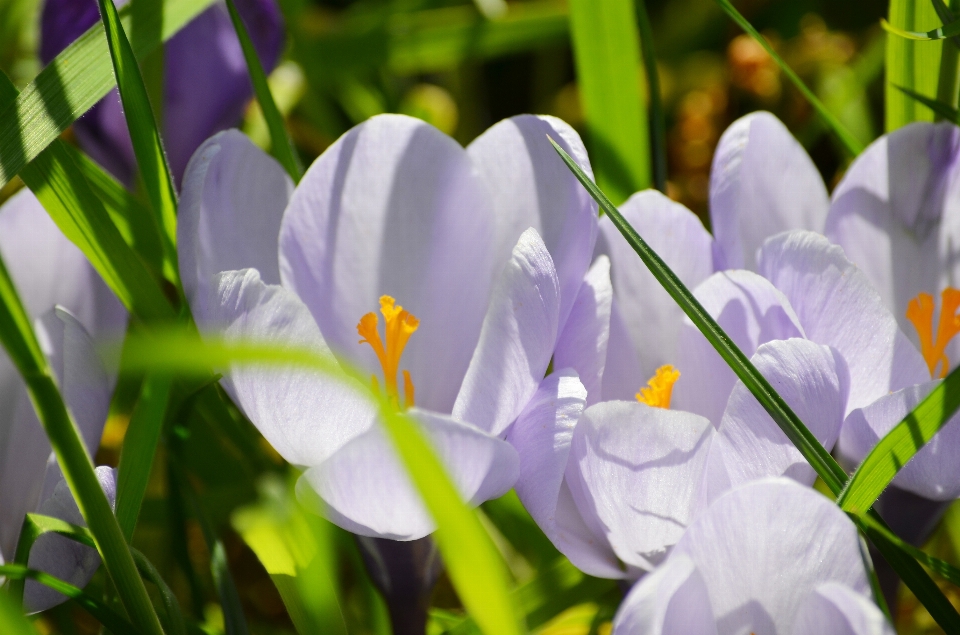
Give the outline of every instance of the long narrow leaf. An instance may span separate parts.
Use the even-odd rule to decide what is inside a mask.
[[[62,52],[27,86],[14,103],[0,109],[0,188],[5,184],[75,121],[113,88],[115,84],[110,56],[101,25],[96,24]],[[175,34],[187,23],[212,4],[216,0],[165,0],[144,3],[143,26],[135,35],[133,47],[137,56],[142,57]],[[125,24],[130,24],[130,4],[120,10]]]
[[[161,238],[166,258],[172,262],[178,261],[175,250],[177,196],[148,94],[133,50],[112,0],[98,0],[99,6],[127,125],[138,167],[159,225],[162,229]]]
[[[954,37],[960,35],[960,21],[955,21],[943,26],[927,31],[913,31],[899,28],[892,25],[885,19],[881,19],[881,24],[885,30],[893,34],[910,40],[919,41],[936,41]]]
[[[14,564],[27,566],[32,548],[37,539],[44,533],[53,532],[75,540],[96,549],[95,541],[87,528],[79,527],[58,519],[37,514],[27,514],[24,520],[14,556]],[[18,603],[23,603],[24,579],[14,579],[9,583],[8,592]]]
[[[570,5],[570,19],[578,86],[586,119],[587,139],[592,164],[599,183],[620,203],[637,191],[649,187],[651,183],[650,146],[646,112],[641,83],[642,72],[639,37],[632,0],[607,0],[600,2],[589,0],[571,0]]]
[[[656,59],[653,43],[653,35],[645,0],[635,0],[636,12],[643,61],[647,80],[650,124],[650,142],[652,158],[653,185],[661,192],[666,192],[667,174],[667,150],[665,117],[664,113]]]
[[[18,608],[6,593],[0,592],[0,631],[9,635],[38,635],[37,630]]]
[[[923,401],[875,445],[854,473],[836,501],[846,511],[860,514],[869,509],[898,473],[909,461],[950,419],[960,406],[960,368],[953,370]]]
[[[162,635],[162,630],[112,509],[101,487],[76,425],[72,419],[58,390],[55,378],[40,348],[26,312],[15,290],[6,267],[0,258],[0,340],[26,384],[32,402],[79,508],[97,542],[97,546],[107,570],[127,611],[143,632],[152,635]]]
[[[155,585],[160,592],[168,622],[168,630],[167,635],[187,635],[186,623],[177,598],[150,561],[138,550],[131,548],[138,569],[144,577]]]
[[[855,137],[806,85],[803,81],[772,47],[769,43],[732,4],[729,0],[715,0],[733,21],[758,42],[778,65],[782,71],[814,108],[827,126],[847,151],[852,158],[858,155],[864,148],[863,143]]]
[[[241,46],[255,94],[264,116],[270,134],[271,144],[271,152],[283,166],[295,183],[299,182],[303,172],[303,168],[284,125],[283,119],[271,93],[264,70],[247,30],[233,0],[226,0],[229,13]]]
[[[937,95],[942,47],[941,42],[918,42],[891,35],[886,38],[887,42],[885,66],[885,130],[890,132],[914,121],[928,121],[934,119],[934,113],[922,104],[904,95],[897,87],[902,87],[931,98]],[[932,28],[940,24],[936,10],[931,0],[890,0],[888,18],[891,27],[906,31],[919,31]]]
[[[927,107],[945,120],[950,121],[956,124],[960,122],[960,111],[934,99],[923,95],[904,87],[896,86],[895,88],[912,99],[922,104]]]

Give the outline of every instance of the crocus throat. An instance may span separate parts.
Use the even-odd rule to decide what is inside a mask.
[[[671,365],[664,365],[657,369],[654,375],[648,382],[647,387],[642,387],[635,396],[638,402],[654,407],[669,409],[671,400],[673,386],[680,377],[680,372]]]
[[[960,306],[960,290],[949,287],[943,290],[941,297],[941,308],[935,338],[933,321],[935,309],[934,299],[930,294],[921,293],[909,302],[906,312],[906,317],[914,326],[918,334],[922,354],[927,364],[932,377],[945,377],[949,371],[950,363],[945,350],[952,338],[960,332],[960,316],[957,311]],[[938,376],[937,369],[940,364],[940,371]]]
[[[378,331],[378,317],[373,311],[362,316],[357,326],[358,334],[363,338],[358,342],[369,344],[377,356],[382,368],[387,393],[395,403],[399,406],[399,394],[397,382],[397,375],[401,356],[410,337],[418,328],[419,320],[400,305],[396,305],[393,297],[386,295],[380,297],[380,312],[385,320],[385,347]],[[403,370],[404,388],[404,408],[411,408],[414,404],[414,385],[408,370]],[[374,375],[373,380],[375,388],[379,385]]]

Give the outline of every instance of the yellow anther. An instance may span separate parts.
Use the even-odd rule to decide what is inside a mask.
[[[664,365],[657,369],[656,373],[648,382],[647,387],[643,387],[636,395],[637,401],[653,407],[657,407],[667,409],[670,407],[673,386],[680,377],[680,372],[671,365]]]
[[[358,342],[369,344],[377,356],[382,368],[387,392],[395,402],[399,401],[398,395],[397,376],[401,356],[410,337],[418,328],[419,320],[400,305],[396,305],[393,297],[385,295],[380,297],[380,311],[385,320],[385,346],[378,330],[378,319],[375,313],[371,312],[362,316],[357,326],[358,333],[362,339]],[[408,370],[404,370],[405,408],[414,406],[414,386]],[[378,383],[374,377],[374,386],[377,387]]]
[[[949,371],[950,363],[945,351],[947,346],[953,337],[960,333],[960,290],[948,287],[941,293],[941,309],[935,338],[933,333],[935,306],[933,297],[926,293],[921,293],[909,302],[906,312],[906,317],[916,329],[921,347],[921,352],[927,364],[932,377],[945,377]],[[936,373],[939,364],[940,372]]]

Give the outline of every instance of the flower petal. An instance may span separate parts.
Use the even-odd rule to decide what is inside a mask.
[[[28,562],[29,568],[46,572],[81,589],[85,587],[100,565],[101,559],[96,550],[54,533],[47,533],[39,536],[31,550]],[[54,490],[52,496],[43,502],[39,509],[40,514],[54,517],[79,526],[87,526],[65,480],[61,477]],[[24,590],[24,607],[28,613],[46,610],[66,601],[67,597],[35,581],[27,580]],[[115,506],[116,494],[116,470],[107,466],[96,467],[95,473],[111,506]]]
[[[278,245],[281,218],[293,191],[293,182],[274,159],[252,144],[245,135],[236,130],[227,130],[212,137],[200,146],[188,165],[185,175],[179,208],[177,233],[180,274],[187,298],[193,301],[199,284],[206,284],[219,272],[253,268],[258,271],[265,284],[280,284]]]
[[[346,530],[365,536],[375,536],[397,540],[414,540],[433,532],[435,525],[382,426],[377,425],[348,443],[323,463],[306,471],[303,477],[329,506],[327,512],[330,520]],[[519,471],[519,460],[516,452],[511,445],[452,418],[412,408],[408,413],[418,421],[463,498],[474,505],[503,494],[513,486]]]
[[[604,402],[586,409],[574,431],[568,475],[574,499],[586,520],[598,518],[600,532],[606,536],[618,557],[629,566],[645,571],[651,570],[662,561],[669,549],[680,537],[693,516],[698,492],[714,431],[708,420],[690,413],[651,407],[637,402]]]
[[[783,231],[798,229],[822,231],[828,209],[828,196],[823,180],[807,153],[781,122],[769,112],[755,112],[735,121],[722,135],[715,153],[710,178],[710,203],[711,223],[722,261],[717,268],[756,270],[756,253],[766,239]]]
[[[621,400],[633,400],[639,388],[644,385],[650,374],[644,374],[634,345],[631,339],[616,297],[614,297],[611,304],[609,336],[602,388],[602,401]]]
[[[78,248],[63,235],[31,191],[24,189],[13,196],[0,209],[0,253],[29,315],[35,319],[56,305],[61,305],[75,315],[93,336],[119,336],[126,327],[127,315],[122,305],[109,289]]]
[[[517,451],[520,458],[520,472],[515,488],[521,502],[550,540],[576,566],[589,574],[601,577],[620,578],[624,575],[615,556],[603,536],[592,533],[574,503],[564,477],[568,462],[573,431],[584,408],[587,393],[573,372],[566,369],[551,374],[542,381],[538,391],[509,431],[507,439]]]
[[[791,632],[795,635],[894,635],[895,632],[880,609],[871,600],[843,585],[833,582],[829,582],[820,586],[804,600]]]
[[[597,205],[558,156],[549,142],[550,137],[564,148],[588,175],[593,175],[583,143],[574,129],[559,119],[547,116],[521,115],[504,120],[490,128],[468,146],[467,151],[492,195],[497,225],[496,267],[501,267],[507,260],[516,241],[525,230],[532,227],[540,234],[556,265],[560,286],[560,325],[564,323],[577,295],[582,280],[591,262],[597,234]]]
[[[708,312],[746,356],[752,356],[763,342],[805,336],[788,299],[767,280],[749,271],[732,270],[716,273],[694,290],[694,294]],[[689,319],[685,318],[682,324],[675,367],[682,373],[673,390],[673,407],[706,416],[715,426],[719,425],[730,394],[736,382],[736,375]]]
[[[749,481],[770,476],[787,476],[807,485],[812,485],[817,476],[802,455],[739,379],[731,394],[710,453],[704,484],[705,501],[710,502],[724,491]],[[836,442],[843,419],[845,392],[842,369],[838,372],[837,364],[843,364],[829,348],[806,340],[796,338],[787,340],[777,340],[761,345],[751,361],[828,451]]]
[[[700,635],[716,635],[717,628],[705,583],[693,562],[685,556],[677,555],[640,580],[631,590],[621,604],[613,621],[613,635],[679,635],[689,633]]]
[[[761,273],[789,298],[808,339],[833,347],[845,358],[850,374],[850,388],[847,411],[867,405],[881,396],[928,379],[929,372],[920,354],[906,338],[872,286],[862,272],[844,256],[843,250],[820,235],[809,232],[792,232],[771,238],[762,248],[759,261]]]
[[[942,289],[960,280],[960,162],[960,129],[947,122],[936,124],[918,121],[882,137],[857,157],[834,192],[825,232],[828,238],[841,246],[849,259],[856,264],[879,293],[884,305],[892,312],[905,334],[916,344],[916,332],[905,316],[908,302],[923,291],[938,297]],[[955,340],[947,353],[954,362],[960,360],[960,340]]]
[[[353,128],[320,156],[300,181],[281,224],[280,255],[282,284],[296,292],[307,305],[334,353],[380,377],[381,367],[369,346],[358,344],[356,325],[362,316],[377,309],[379,296],[389,295],[420,320],[418,330],[405,347],[402,362],[416,385],[417,404],[433,411],[450,413],[479,336],[493,281],[494,218],[488,192],[466,152],[456,142],[420,120],[398,115],[381,115]]]
[[[893,482],[898,487],[932,500],[945,501],[960,498],[960,466],[956,460],[956,452],[960,442],[960,413],[956,413],[945,425],[899,472]],[[908,414],[940,381],[932,381],[909,387],[882,397],[865,407],[852,411],[844,422],[839,448],[845,459],[854,464],[859,463],[877,443],[882,438]]]
[[[453,410],[454,418],[468,422],[494,435],[500,436],[517,417],[532,397],[546,372],[553,352],[558,330],[559,286],[552,260],[537,232],[531,228],[521,235],[508,265],[504,270],[494,292],[478,343]]]
[[[671,558],[683,554],[692,559],[704,579],[720,633],[788,633],[799,612],[803,599],[827,581],[840,583],[865,596],[871,592],[861,555],[857,531],[851,520],[831,501],[812,489],[785,478],[752,481],[721,496],[694,520],[675,547]]]
[[[614,290],[623,318],[640,358],[645,381],[660,366],[677,363],[677,342],[684,315],[681,309],[656,280],[609,219],[604,216],[600,225],[611,259]],[[646,190],[635,194],[619,208],[621,213],[658,255],[668,264],[687,287],[693,289],[713,273],[713,240],[700,221],[690,210],[654,190]]]
[[[587,273],[562,332],[558,338],[553,358],[554,368],[573,368],[587,391],[589,405],[600,401],[604,370],[608,354],[608,342],[610,330],[610,315],[612,299],[612,289],[610,281],[610,263],[607,257],[601,255]]]
[[[370,428],[376,416],[376,408],[365,389],[348,378],[336,378],[309,370],[238,364],[230,368],[221,382],[236,403],[281,456],[294,465],[311,466],[323,462],[352,439]],[[197,301],[194,313],[202,332],[221,336],[227,340],[246,340],[312,350],[321,355],[329,355],[329,351],[308,310],[293,293],[280,286],[264,284],[255,269],[225,272],[216,277],[208,296]]]

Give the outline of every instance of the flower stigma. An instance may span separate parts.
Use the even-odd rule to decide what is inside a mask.
[[[935,305],[933,297],[926,293],[921,293],[908,303],[906,317],[915,327],[920,342],[921,352],[927,364],[932,377],[946,377],[950,366],[949,359],[945,352],[947,346],[953,337],[960,333],[960,316],[957,311],[960,306],[960,290],[949,287],[943,290],[941,297],[941,309],[937,327],[936,337],[933,336],[933,324]],[[941,363],[939,376],[935,371]]]
[[[399,394],[397,382],[397,375],[401,356],[410,337],[418,328],[420,320],[397,304],[392,296],[385,295],[380,297],[380,311],[385,321],[385,347],[378,331],[378,317],[373,311],[362,316],[357,326],[357,332],[362,338],[360,344],[368,343],[377,356],[382,368],[387,393],[396,405],[399,405]],[[413,407],[415,389],[409,370],[403,370],[404,390],[404,408]],[[374,389],[379,386],[375,375],[373,379]]]
[[[641,388],[635,396],[638,402],[654,407],[669,409],[674,385],[681,375],[672,365],[666,364],[657,369],[654,375],[648,382],[647,386]]]

